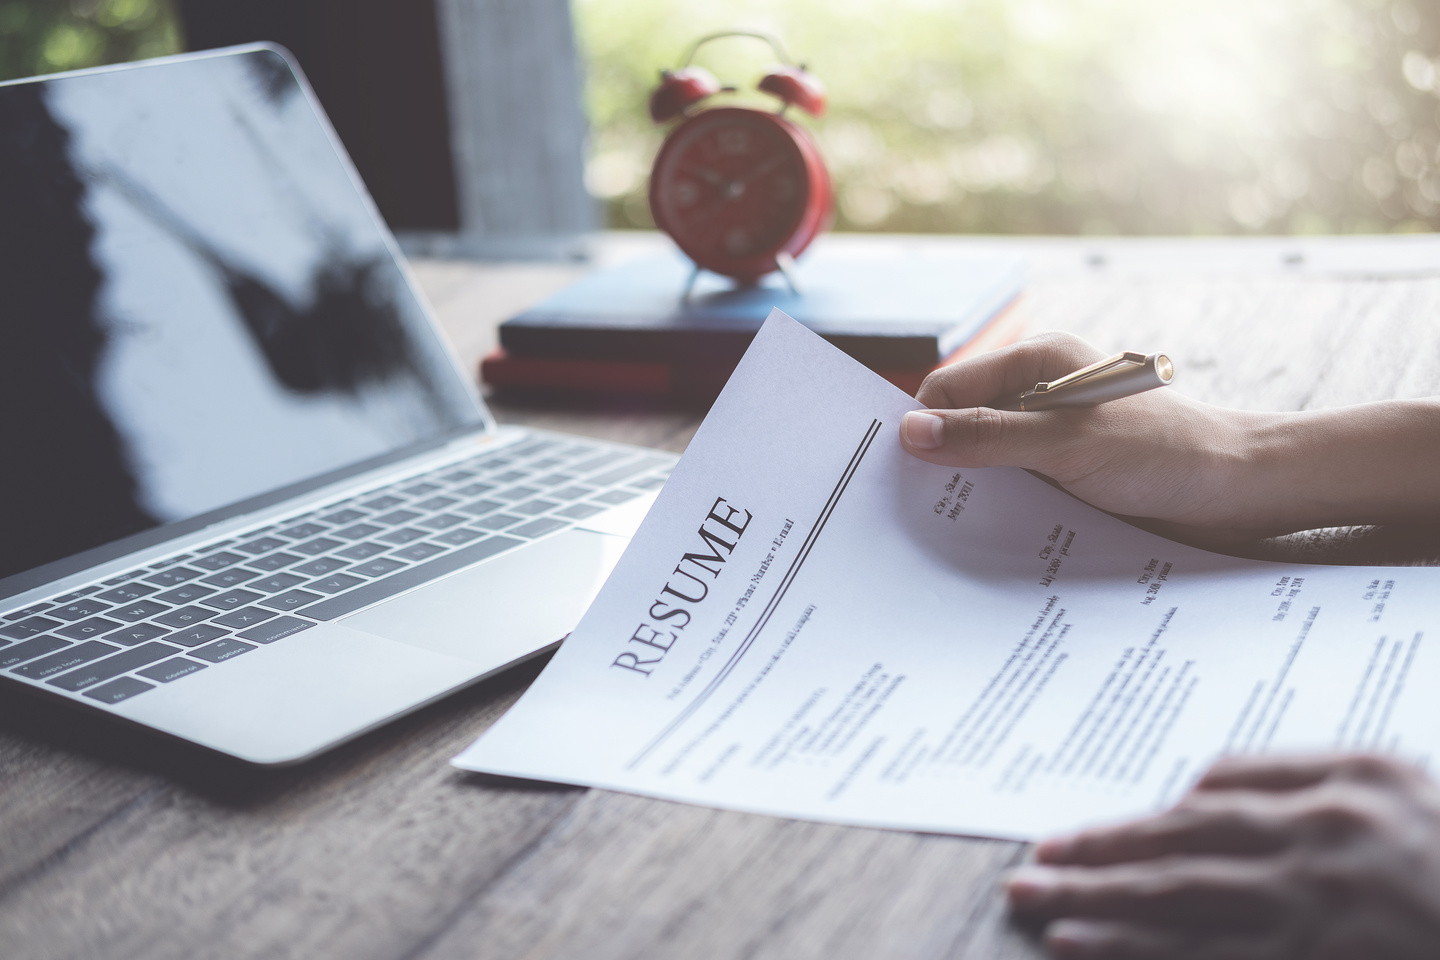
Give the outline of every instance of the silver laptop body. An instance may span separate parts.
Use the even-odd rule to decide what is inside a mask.
[[[573,626],[611,569],[674,463],[671,454],[496,425],[444,342],[373,205],[303,78],[282,50],[262,44],[0,85],[0,566],[0,691],[58,698],[259,764],[294,763],[554,646]]]

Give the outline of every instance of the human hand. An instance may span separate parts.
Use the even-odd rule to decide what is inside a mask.
[[[1039,382],[1052,380],[1102,358],[1101,352],[1077,337],[1059,333],[1043,335],[936,371],[926,379],[916,399],[933,409],[905,415],[901,433],[903,443],[915,457],[952,466],[1018,466],[1040,472],[1085,501],[1116,514],[1159,519],[1162,531],[1190,540],[1221,541],[1272,533],[1276,518],[1259,496],[1249,499],[1239,495],[1247,485],[1258,495],[1263,491],[1250,481],[1248,430],[1261,416],[1206,405],[1166,388],[1092,407],[1032,412],[999,411],[984,405],[1010,399]]]
[[[1159,816],[1040,844],[1035,867],[1020,868],[1009,878],[1007,894],[1014,912],[1049,922],[1045,943],[1053,956],[1067,960],[1191,960],[1416,960],[1440,956],[1440,789],[1419,770],[1389,759],[1365,755],[1303,758],[1234,758],[1220,761],[1175,808]]]

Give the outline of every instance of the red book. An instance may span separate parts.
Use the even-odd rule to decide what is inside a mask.
[[[642,361],[512,355],[498,347],[483,358],[479,372],[482,381],[502,397],[507,394],[530,397],[592,398],[596,397],[645,398],[707,404],[716,398],[735,368],[733,363],[716,365],[684,362]],[[913,396],[931,370],[1016,342],[1023,336],[1023,320],[1013,304],[995,316],[968,341],[950,353],[940,365],[909,369],[880,369],[875,372]]]

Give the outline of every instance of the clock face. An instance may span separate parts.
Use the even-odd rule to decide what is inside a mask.
[[[700,267],[749,281],[776,269],[776,253],[799,254],[819,230],[829,210],[829,183],[817,152],[802,130],[777,115],[741,108],[721,108],[697,113],[672,132],[657,157],[650,186],[651,209],[655,220]]]

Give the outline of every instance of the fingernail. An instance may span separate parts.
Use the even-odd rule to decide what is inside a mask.
[[[1048,897],[1053,891],[1055,883],[1052,871],[1044,868],[1030,867],[1021,867],[1012,872],[1006,882],[1006,893],[1012,905],[1020,907],[1031,906]]]
[[[1036,849],[1036,859],[1041,862],[1052,862],[1063,859],[1070,847],[1072,842],[1070,838],[1053,838],[1041,842]]]
[[[1083,921],[1067,920],[1060,920],[1051,924],[1047,929],[1045,935],[1046,944],[1051,953],[1062,960],[1078,960],[1095,955],[1104,940],[1102,933],[1091,924]]]
[[[929,450],[938,448],[942,445],[943,433],[943,422],[941,418],[925,412],[913,411],[905,414],[902,420],[902,429],[909,444],[916,449]]]

